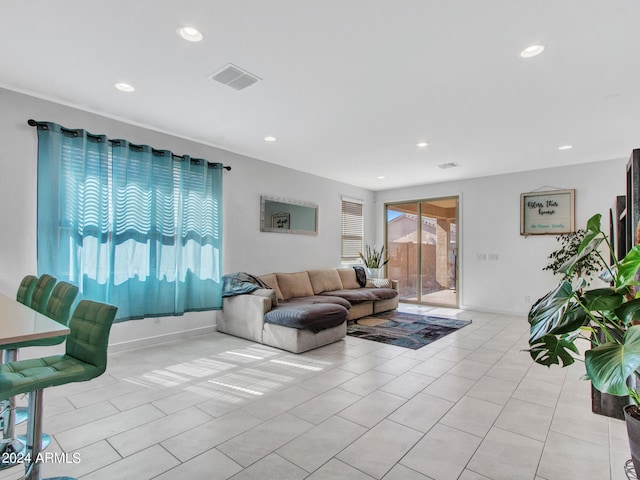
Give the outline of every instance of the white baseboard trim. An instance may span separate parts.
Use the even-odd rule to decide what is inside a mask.
[[[109,352],[112,353],[135,349],[181,339],[212,333],[216,331],[216,326],[214,325],[187,330],[149,337],[142,338],[113,344],[109,344]]]

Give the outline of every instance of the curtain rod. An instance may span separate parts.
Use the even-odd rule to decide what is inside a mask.
[[[44,122],[38,122],[30,118],[27,122],[30,126],[34,127],[38,127],[40,126],[44,128],[48,128]],[[172,153],[171,152],[172,158],[176,158],[181,160],[185,157]],[[98,138],[101,136],[97,135],[91,134],[87,132],[87,136],[94,138]],[[231,166],[222,165],[222,168],[228,171],[231,171]],[[62,131],[71,132],[75,129],[69,129],[61,127]],[[108,139],[109,142],[113,143],[117,143],[121,140],[114,140]],[[163,152],[156,149],[152,149],[153,152]],[[138,145],[134,144],[129,144],[135,147],[138,147]]]

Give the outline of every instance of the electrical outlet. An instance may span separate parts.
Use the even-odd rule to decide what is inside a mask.
[[[529,303],[531,302],[530,297],[531,296],[528,295],[524,296],[524,301],[525,303]]]

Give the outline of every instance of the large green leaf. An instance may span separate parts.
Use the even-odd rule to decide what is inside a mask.
[[[590,319],[585,310],[577,303],[572,303],[565,311],[559,323],[550,331],[547,333],[557,335],[575,332],[577,330],[581,327],[590,324]]]
[[[564,317],[565,313],[574,294],[574,292],[571,284],[565,280],[559,284],[556,288],[540,299],[531,307],[528,317],[530,325],[530,344],[535,341],[550,333],[560,325],[565,325],[567,320]]]
[[[640,244],[634,246],[625,256],[621,261],[616,278],[616,287],[618,288],[630,285],[634,283],[635,277],[637,272],[640,267]]]
[[[535,362],[545,366],[550,366],[554,364],[561,365],[563,367],[573,364],[575,360],[571,353],[580,354],[574,343],[574,338],[567,335],[558,336],[549,334],[543,337],[536,342],[530,343],[531,347],[528,351]]]
[[[627,385],[627,379],[640,365],[640,325],[630,327],[624,336],[623,343],[606,343],[585,352],[585,364],[588,378],[592,381],[593,386],[601,392],[619,396],[629,395],[629,389]]]
[[[624,303],[614,311],[616,315],[624,325],[629,325],[633,320],[640,319],[640,299],[635,299],[628,302]]]
[[[594,233],[597,234],[601,232],[601,214],[594,214],[587,222],[585,232],[588,234]]]
[[[578,262],[590,255],[593,251],[598,249],[600,245],[604,240],[604,237],[600,236],[600,232],[596,234],[592,233],[586,233],[584,238],[578,249],[577,253],[565,261],[558,269],[558,271],[570,277],[573,269]]]
[[[621,293],[611,288],[600,288],[587,291],[585,291],[582,297],[582,302],[589,311],[612,311],[619,307],[624,301],[624,295]]]

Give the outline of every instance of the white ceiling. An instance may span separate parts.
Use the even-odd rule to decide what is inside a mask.
[[[640,0],[102,0],[4,0],[0,6],[0,86],[34,95],[318,175],[375,190],[626,157],[640,142]],[[239,92],[207,78],[231,62],[263,80]],[[186,42],[176,34],[179,25],[196,25],[205,35],[201,43]],[[543,55],[525,60],[518,55],[523,48],[539,42],[547,46]],[[114,82],[130,82],[137,90],[128,94],[113,89]],[[435,165],[454,162],[460,166],[444,170]],[[264,142],[265,135],[277,136],[277,142]],[[425,148],[415,147],[423,139],[431,143]],[[558,151],[559,145],[574,145],[570,150]]]

